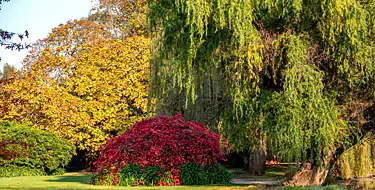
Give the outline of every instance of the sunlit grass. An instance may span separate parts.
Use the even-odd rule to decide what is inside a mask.
[[[228,190],[233,190],[250,189],[247,185],[219,186],[187,186],[165,187],[129,187],[107,186],[95,186],[89,184],[90,174],[68,174],[61,176],[44,176],[24,177],[0,178],[0,189],[77,189],[81,190],[86,189],[131,189],[138,190],[142,189],[155,190],[159,189],[164,190],[169,190],[173,189],[180,190],[178,189],[184,190],[193,189],[200,190],[205,189]]]
[[[281,189],[285,190],[298,189],[317,190],[344,189],[349,189],[343,186],[332,185],[326,186],[304,187],[274,187],[274,188],[262,186],[246,185],[213,186],[188,186],[156,187],[158,186],[148,187],[143,186],[137,187],[130,187],[108,186],[89,185],[90,174],[68,174],[70,173],[60,176],[44,176],[22,177],[0,178],[0,189],[67,189],[75,189],[79,190],[90,189],[122,189],[139,190],[143,189],[148,190],[190,190],[188,189],[197,190],[206,190],[210,189],[217,190],[233,190],[256,189]],[[364,189],[372,189],[374,184],[372,180],[368,185],[363,185]],[[254,177],[253,180],[263,180],[264,176],[260,176],[260,178],[258,179]]]

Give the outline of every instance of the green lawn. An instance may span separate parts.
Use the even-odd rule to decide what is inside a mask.
[[[129,187],[107,186],[96,186],[88,184],[90,178],[90,174],[66,174],[62,176],[45,176],[23,177],[4,178],[0,178],[0,189],[65,189],[76,189],[80,190],[87,189],[122,189],[139,190],[143,189],[152,190],[186,190],[190,189],[201,190],[207,190],[211,189],[218,190],[235,190],[256,189],[256,186],[241,185],[221,186],[186,186],[164,187]],[[279,187],[274,189],[291,190],[297,189],[316,190],[344,189],[348,189],[342,186],[330,185],[332,186],[318,187]],[[370,189],[374,186],[365,186],[364,185],[365,189]]]
[[[183,190],[194,189],[201,190],[205,189],[228,190],[232,190],[251,189],[255,187],[243,186],[188,186],[166,187],[128,187],[106,186],[96,186],[88,184],[90,176],[89,174],[67,174],[62,176],[46,176],[24,177],[0,178],[0,189],[80,189],[78,190],[85,189],[130,189],[139,190],[144,189],[153,190],[162,189],[169,190],[174,189],[179,190],[179,189]]]

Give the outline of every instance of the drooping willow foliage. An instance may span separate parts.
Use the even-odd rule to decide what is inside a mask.
[[[352,128],[360,128],[360,122],[354,121],[349,112],[350,106],[358,102],[367,102],[371,106],[374,99],[375,49],[375,0],[313,0],[309,1],[295,0],[148,0],[149,6],[148,16],[154,42],[152,48],[153,52],[152,71],[154,88],[152,92],[160,105],[170,104],[171,94],[179,98],[184,97],[185,101],[178,104],[188,111],[191,105],[197,109],[207,104],[196,104],[205,96],[209,98],[212,105],[223,104],[216,112],[220,121],[219,129],[240,151],[256,144],[257,138],[254,131],[261,129],[266,135],[273,149],[290,160],[311,161],[317,165],[333,149],[349,139],[355,139]]]

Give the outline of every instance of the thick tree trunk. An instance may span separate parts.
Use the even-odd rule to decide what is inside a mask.
[[[284,185],[301,186],[321,185],[324,183],[328,175],[329,171],[329,170],[324,167],[315,166],[311,166],[311,164],[307,163],[305,163],[301,171],[296,172],[292,179],[284,183]]]
[[[265,173],[266,159],[266,155],[264,149],[260,148],[261,149],[256,149],[251,152],[249,157],[248,166],[248,173],[252,175],[264,175]]]
[[[326,182],[327,178],[333,170],[336,165],[339,158],[344,152],[344,151],[360,142],[366,135],[366,134],[371,132],[375,133],[375,103],[354,103],[350,105],[349,118],[346,119],[352,121],[356,121],[359,123],[360,129],[357,134],[352,134],[348,135],[347,140],[350,141],[350,146],[340,146],[336,148],[334,152],[331,152],[329,156],[330,160],[328,161],[323,160],[323,166],[312,166],[309,164],[305,163],[301,171],[296,172],[292,179],[284,183],[284,185],[295,185],[299,186],[316,185],[321,185]]]
[[[257,176],[263,175],[265,174],[266,160],[267,160],[266,153],[267,149],[266,148],[266,141],[264,133],[261,129],[260,130],[259,128],[257,137],[260,138],[259,141],[259,145],[257,148],[253,148],[250,154],[248,162],[248,173],[252,175],[259,175]]]

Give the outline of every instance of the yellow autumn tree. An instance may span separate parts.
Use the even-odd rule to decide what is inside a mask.
[[[78,21],[71,21],[54,29],[46,39],[41,40],[35,44],[33,49],[25,60],[21,77],[15,76],[2,84],[0,96],[0,120],[15,120],[29,123],[36,128],[51,131],[77,145],[79,149],[95,153],[107,139],[127,129],[135,122],[139,121],[147,115],[147,101],[149,82],[149,39],[141,36],[134,36],[121,39],[114,39],[101,25],[88,20],[80,20]]]

